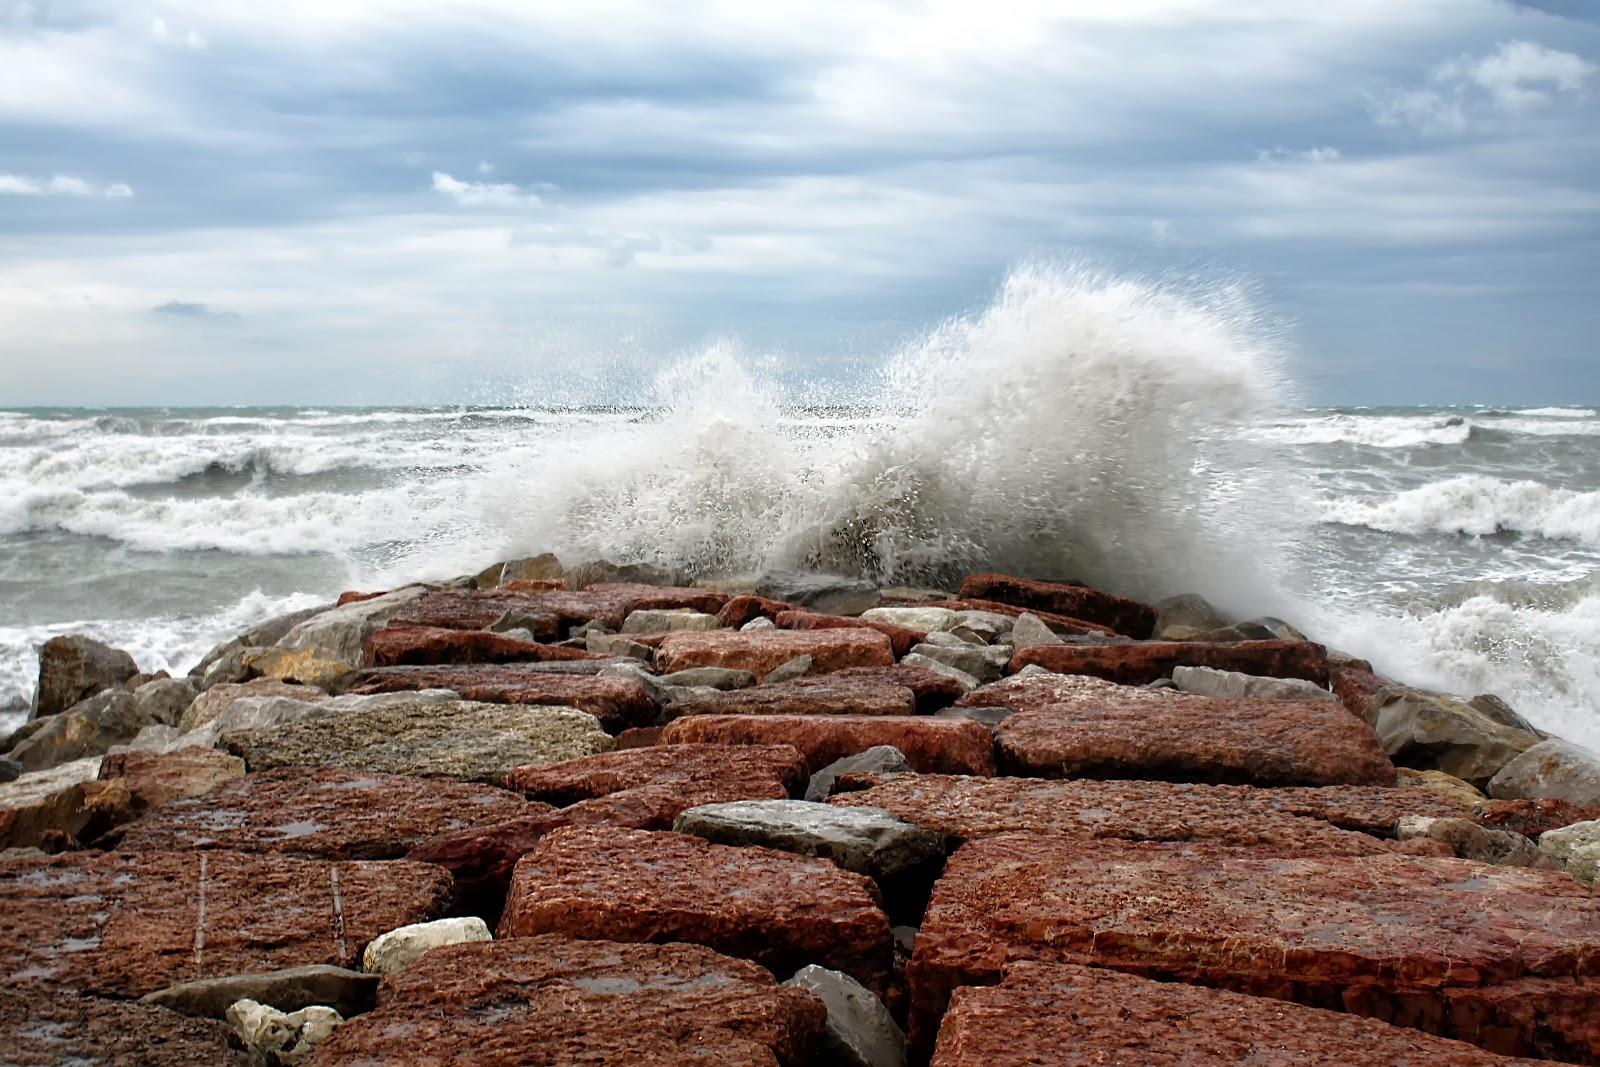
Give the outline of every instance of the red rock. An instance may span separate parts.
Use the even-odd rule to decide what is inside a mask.
[[[902,686],[851,680],[843,682],[831,681],[836,675],[825,675],[805,687],[789,683],[727,691],[716,696],[679,701],[664,710],[663,715],[669,719],[696,714],[795,715],[887,715],[908,716],[916,714],[916,697],[912,690]]]
[[[736,630],[758,617],[774,618],[782,612],[792,610],[792,605],[785,602],[751,595],[742,595],[731,598],[717,614],[717,619],[720,626]]]
[[[957,989],[941,1027],[932,1067],[1020,1067],[1048,1063],[1056,1067],[1126,1064],[1142,1067],[1347,1067],[1358,1064],[1426,1064],[1430,1067],[1512,1067],[1512,1061],[1484,1050],[1369,1019],[1197,986],[1152,981],[1099,968],[1019,963],[1008,969],[1000,986]]]
[[[1353,786],[1300,789],[1276,789],[1138,781],[1048,780],[903,774],[883,777],[869,789],[834,796],[832,804],[884,808],[907,822],[945,833],[956,841],[1022,831],[1079,838],[1214,843],[1240,847],[1260,847],[1279,854],[1367,854],[1385,851],[1389,844],[1372,835],[1392,836],[1402,815],[1455,815],[1452,805],[1407,789]]]
[[[807,768],[799,752],[788,745],[759,746],[685,745],[608,752],[551,765],[519,768],[507,776],[507,785],[531,799],[562,806],[646,785],[714,781],[736,788],[742,783],[752,790],[748,796],[770,796],[769,786],[777,784],[785,794],[799,791],[807,784]]]
[[[1016,712],[1000,723],[995,732],[998,764],[1003,772],[1028,777],[1117,777],[1278,785],[1393,784],[1397,774],[1372,729],[1330,701],[1230,700],[1124,686],[1091,678],[1073,677],[1060,684],[1057,702],[1035,710]]]
[[[1016,617],[1024,613],[1032,614],[1058,635],[1077,637],[1104,637],[1120,641],[1129,640],[1104,627],[1078,618],[1040,610],[1027,608],[992,600],[963,598],[926,601],[905,601],[905,606],[944,608],[956,611],[980,611]]]
[[[230,1027],[219,1021],[188,1017],[164,1008],[95,997],[67,996],[47,987],[27,986],[17,989],[0,989],[0,1053],[7,1067],[58,1067],[65,1064],[93,1067],[136,1064],[140,1067],[194,1067],[198,1064],[222,1067],[254,1067],[259,1061],[237,1046]]]
[[[441,917],[451,902],[449,874],[435,867],[402,861],[336,863],[285,856],[205,851],[190,854],[84,853],[0,863],[0,939],[12,982],[28,981],[122,998],[137,997],[177,982],[312,964],[356,965],[367,942],[392,928]]]
[[[0,849],[39,848],[51,851],[80,847],[83,842],[94,842],[105,833],[135,817],[132,797],[123,781],[96,781],[93,761],[85,759],[27,775],[13,782],[0,785]]]
[[[745,632],[691,632],[670,634],[657,646],[656,667],[663,674],[694,667],[718,667],[745,670],[762,677],[786,661],[801,656],[812,656],[815,675],[852,667],[887,666],[895,663],[889,639],[870,630],[785,631],[775,629]]]
[[[392,616],[391,624],[397,626],[471,630],[485,630],[511,611],[517,618],[519,627],[529,629],[538,640],[555,640],[562,636],[563,615],[548,606],[543,595],[492,590],[442,590],[429,593]]]
[[[135,810],[142,811],[183,798],[201,796],[223,783],[242,777],[246,770],[243,759],[211,748],[187,747],[167,752],[120,749],[108,753],[101,762],[98,775],[101,780],[121,780],[128,790]]]
[[[489,664],[589,659],[598,658],[580,649],[520,640],[488,631],[416,626],[390,626],[375,632],[367,638],[364,651],[364,662],[371,667],[448,664]]]
[[[649,747],[658,744],[663,727],[658,726],[630,728],[622,731],[615,736],[615,748],[619,750]]]
[[[548,936],[442,947],[385,980],[378,1009],[345,1022],[315,1053],[316,1064],[337,1067],[393,1062],[399,1053],[411,1067],[521,1067],[528,1064],[656,1067],[806,1067],[822,1044],[826,1010],[819,999],[799,990],[782,988],[763,968],[690,944],[627,944]]]
[[[800,750],[812,773],[834,761],[877,745],[892,745],[899,748],[913,768],[921,772],[989,775],[994,773],[993,739],[987,728],[972,720],[914,716],[775,716],[697,715],[678,719],[666,727],[660,740],[663,745],[694,743],[770,745],[787,744]]]
[[[628,942],[683,941],[760,963],[784,977],[810,962],[850,974],[869,988],[882,993],[889,973],[892,939],[876,886],[865,876],[841,870],[830,862],[766,849],[725,846],[674,833],[571,826],[548,835],[517,864],[497,937],[523,937],[546,933]]]
[[[1066,676],[1035,672],[1027,675],[1016,675],[1004,678],[966,693],[953,702],[955,707],[1004,707],[1016,712],[1038,710],[1071,698],[1079,692],[1078,681]]]
[[[849,668],[821,678],[802,678],[786,684],[801,687],[851,681],[896,685],[910,689],[916,696],[916,714],[928,715],[948,707],[966,693],[961,684],[948,676],[912,664],[898,663],[889,667],[873,667]]]
[[[1600,899],[1561,872],[1487,865],[1464,860],[1396,855],[1285,857],[1266,852],[1202,846],[1080,841],[1053,835],[1013,834],[978,839],[962,847],[945,867],[917,939],[909,970],[912,1039],[926,1049],[952,990],[963,985],[993,983],[1007,964],[1020,960],[1096,965],[1166,979],[1197,982],[1319,1007],[1345,1008],[1384,1018],[1403,1013],[1409,1024],[1450,1037],[1449,989],[1494,986],[1524,978],[1590,976],[1600,972]],[[1592,1012],[1600,998],[1582,1000]]]
[[[385,595],[385,591],[373,592],[347,591],[340,594],[334,607],[342,607],[352,603],[367,601]]]
[[[569,586],[564,579],[554,578],[543,578],[541,579],[515,579],[501,582],[496,588],[504,591],[518,593],[526,593],[543,592],[557,590],[567,590]]]
[[[1085,586],[1027,579],[995,574],[970,575],[963,583],[958,593],[961,598],[994,600],[1031,610],[1036,609],[1070,617],[1109,627],[1117,632],[1138,639],[1148,638],[1154,629],[1158,613],[1153,606]]]
[[[1451,989],[1447,993],[1451,1035],[1504,1054],[1535,1056],[1547,1059],[1591,1064],[1600,1062],[1600,1016],[1593,1007],[1600,999],[1600,980],[1589,978],[1521,979],[1490,988]],[[1389,1005],[1372,1005],[1373,1012]]]
[[[867,629],[874,630],[889,638],[894,657],[898,659],[909,653],[912,648],[926,639],[926,633],[898,625],[864,620],[853,617],[818,614],[802,610],[792,610],[779,613],[774,620],[779,629],[810,631],[832,629]]]
[[[1368,718],[1368,712],[1379,693],[1390,684],[1370,670],[1352,666],[1335,666],[1330,669],[1330,687],[1339,700],[1351,713],[1364,720]]]
[[[393,618],[395,624],[467,629],[486,629],[509,610],[525,617],[539,640],[561,638],[565,628],[595,620],[619,631],[626,616],[634,610],[684,608],[714,614],[724,605],[728,597],[705,590],[617,583],[600,583],[579,591],[549,589],[521,592],[504,589],[482,590],[450,590],[431,593]]]
[[[1261,676],[1305,679],[1326,687],[1328,680],[1328,666],[1325,648],[1308,642],[1282,641],[1248,641],[1228,643],[1151,641],[1108,645],[1045,645],[1026,648],[1013,655],[1009,669],[1014,674],[1033,664],[1055,673],[1092,676],[1127,685],[1142,685],[1168,675],[1178,666],[1206,667]]]
[[[655,703],[643,686],[632,680],[531,670],[514,665],[470,665],[462,666],[413,666],[374,668],[360,672],[350,693],[365,694],[445,688],[457,692],[463,699],[493,703],[532,704],[570,706],[594,715],[608,732],[654,723],[657,712]]]
[[[147,815],[127,830],[119,847],[124,851],[173,852],[203,849],[224,849],[241,852],[277,852],[330,859],[388,859],[402,857],[426,839],[531,813],[529,804],[518,794],[498,788],[438,778],[420,778],[328,768],[288,768],[255,773],[223,785],[204,796],[175,801]]]
[[[1474,820],[1488,828],[1514,832],[1535,839],[1547,831],[1564,827],[1577,822],[1600,820],[1600,809],[1560,799],[1487,800],[1476,806]]]

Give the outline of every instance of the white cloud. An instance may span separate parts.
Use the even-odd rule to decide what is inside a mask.
[[[486,175],[493,173],[494,169],[494,165],[487,161],[480,161],[477,166],[477,170],[479,174]]]
[[[1321,163],[1337,161],[1343,156],[1339,149],[1329,146],[1320,146],[1302,150],[1292,150],[1279,146],[1269,149],[1257,150],[1257,160],[1264,162],[1279,160],[1296,160],[1314,163]]]
[[[48,179],[42,179],[13,174],[0,174],[0,195],[76,197],[80,198],[102,196],[107,199],[126,199],[134,196],[132,188],[124,183],[114,183],[100,188],[76,176],[56,175]]]
[[[1502,42],[1493,52],[1477,57],[1466,55],[1438,64],[1430,71],[1427,86],[1390,90],[1373,99],[1373,116],[1381,126],[1410,127],[1425,133],[1461,132],[1491,111],[1506,114],[1523,113],[1554,102],[1558,94],[1580,94],[1586,80],[1600,68],[1576,54],[1521,40]]]
[[[524,190],[514,184],[465,181],[456,178],[445,172],[435,170],[432,175],[432,187],[434,191],[448,197],[462,207],[516,207],[537,206],[541,201],[538,195]]]

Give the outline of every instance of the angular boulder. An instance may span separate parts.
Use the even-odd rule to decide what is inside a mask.
[[[469,630],[416,626],[390,625],[373,633],[365,642],[364,665],[370,667],[452,664],[496,664],[520,662],[544,662],[589,659],[591,654],[581,650],[524,640],[485,630]]]
[[[513,769],[526,765],[553,763],[608,750],[615,744],[592,714],[564,707],[484,704],[466,701],[414,704],[401,701],[337,715],[225,734],[222,745],[230,752],[243,758],[252,772],[282,767],[327,767],[498,784]]]
[[[958,613],[952,609],[939,607],[898,606],[874,608],[862,613],[860,621],[887,624],[911,631],[919,631],[923,634],[953,630],[958,624]]]
[[[799,687],[837,685],[853,683],[884,684],[909,688],[916,696],[916,714],[931,714],[954,703],[967,691],[963,685],[953,680],[944,673],[902,662],[886,667],[869,667],[849,668],[820,677],[799,679],[786,683]]]
[[[1536,840],[1544,833],[1580,822],[1600,820],[1600,808],[1574,804],[1563,800],[1484,800],[1474,807],[1472,817],[1484,827],[1517,833]]]
[[[1027,613],[1039,620],[1051,631],[1058,635],[1119,643],[1130,639],[1112,632],[1109,628],[1082,619],[1038,609],[1032,609],[993,600],[964,599],[945,599],[921,603],[925,607],[943,607],[962,613],[977,612],[1015,618]]]
[[[620,941],[677,941],[701,945],[766,966],[775,973],[788,974],[814,961],[851,975],[875,992],[886,987],[891,955],[889,924],[872,881],[863,876],[838,869],[832,863],[761,849],[721,846],[681,834],[570,826],[547,835],[515,868],[498,936],[516,938],[552,933],[578,938]]]
[[[551,672],[513,665],[469,665],[455,666],[377,668],[361,672],[350,692],[357,694],[375,694],[437,689],[452,690],[464,699],[481,703],[559,705],[575,708],[593,716],[609,731],[653,724],[657,707],[646,689],[635,681]]]
[[[929,1048],[950,995],[958,986],[994,983],[1007,965],[1021,960],[1094,965],[1388,1018],[1445,1036],[1476,1034],[1476,1024],[1456,1018],[1449,1009],[1449,990],[1493,987],[1527,978],[1592,976],[1600,970],[1600,899],[1560,872],[1399,855],[1285,857],[1264,851],[1199,846],[1080,841],[1037,834],[1009,834],[970,841],[952,857],[935,891],[909,966],[912,1043]],[[1534,1032],[1501,1034],[1510,1052],[1532,1048]],[[1574,993],[1579,1003],[1600,1007],[1600,983]]]
[[[284,698],[304,702],[317,702],[327,698],[327,693],[316,687],[263,678],[241,683],[224,683],[213,686],[195,698],[177,721],[177,727],[183,733],[194,731],[226,715],[238,701],[248,698]]]
[[[925,632],[890,623],[835,615],[820,614],[802,610],[788,610],[778,614],[774,619],[778,629],[808,631],[842,629],[872,630],[890,639],[892,652],[895,657],[902,657],[916,644],[925,638]]]
[[[224,849],[239,852],[269,852],[342,860],[400,859],[425,840],[534,812],[520,795],[485,785],[329,768],[286,768],[255,773],[220,786],[204,796],[174,801],[146,815],[126,831],[119,847],[122,851],[178,853],[205,849]]]
[[[627,1064],[645,1067],[731,1067],[736,1064],[807,1067],[822,1038],[827,1010],[819,1000],[800,990],[784,989],[763,968],[690,944],[625,944],[549,936],[451,946],[430,952],[422,961],[387,979],[380,1008],[348,1022],[318,1049],[317,1064],[337,1067],[393,1061],[399,1049],[413,1067],[446,1067],[469,1062],[480,1067],[516,1067],[527,1064]]]
[[[754,591],[760,597],[810,609],[820,613],[840,615],[857,615],[878,605],[882,598],[879,589],[870,582],[834,575],[789,571],[775,571],[764,574],[757,580]]]
[[[131,741],[147,726],[156,725],[157,721],[148,717],[148,708],[142,708],[131,693],[120,689],[108,689],[87,698],[68,709],[29,724],[32,729],[28,736],[13,747],[6,755],[25,771],[38,771],[83,758],[102,755],[111,747]]]
[[[132,802],[126,787],[97,780],[102,760],[93,756],[24,775],[0,785],[0,849],[49,847],[53,850],[95,839],[107,830],[134,817]]]
[[[741,629],[750,622],[759,618],[772,619],[780,613],[793,609],[793,605],[784,602],[751,595],[739,595],[729,600],[719,612],[717,617],[720,625],[730,629]]]
[[[713,781],[736,787],[743,781],[751,790],[750,796],[769,796],[774,785],[785,794],[797,791],[805,781],[806,765],[798,750],[786,745],[759,746],[686,744],[669,747],[657,746],[603,753],[549,765],[518,768],[506,777],[506,785],[533,800],[563,806],[641,786],[685,784],[698,781]]]
[[[313,1005],[327,1005],[346,1017],[372,1010],[375,1002],[381,976],[329,965],[314,964],[271,971],[232,975],[177,983],[141,997],[140,1003],[166,1008],[184,1015],[222,1019],[230,1006],[242,999],[249,999],[285,1012],[293,1012]]]
[[[1128,685],[1143,685],[1171,674],[1178,666],[1203,667],[1267,677],[1305,679],[1320,687],[1327,684],[1329,675],[1325,648],[1312,643],[1289,641],[1252,641],[1225,643],[1151,641],[1105,645],[1043,645],[1020,650],[1011,659],[1010,670],[1014,673],[1034,664],[1054,673],[1091,676]]]
[[[1172,682],[1179,691],[1195,695],[1244,700],[1263,699],[1281,699],[1338,701],[1338,697],[1327,689],[1312,682],[1297,678],[1273,678],[1211,668],[1179,666],[1172,670]]]
[[[62,996],[60,992],[36,986],[0,989],[0,1058],[9,1067],[117,1067],[128,1063],[146,1067],[193,1067],[200,1064],[218,1067],[254,1067],[260,1062],[237,1046],[228,1027],[217,1021],[187,1017],[161,1007],[88,996]]]
[[[840,1067],[904,1067],[907,1053],[904,1035],[880,999],[848,975],[814,965],[806,965],[784,984],[785,988],[801,989],[821,999],[827,1008],[827,1028],[822,1054],[828,1063]]]
[[[388,929],[439,917],[451,903],[449,874],[432,866],[402,861],[335,863],[285,856],[206,851],[192,854],[82,853],[0,863],[0,936],[15,980],[124,998],[137,997],[183,981],[317,963],[352,966],[369,940]]]
[[[864,874],[883,886],[941,863],[944,853],[944,835],[912,824],[881,808],[784,799],[739,801],[687,808],[674,823],[673,830],[719,844],[737,846],[758,846],[832,861],[842,869]]]
[[[959,598],[996,601],[1025,609],[1042,611],[1099,624],[1136,639],[1149,638],[1154,628],[1158,613],[1153,606],[1081,585],[1041,581],[994,574],[971,575],[962,582]]]
[[[1369,706],[1366,720],[1372,725],[1384,747],[1396,764],[1413,768],[1442,770],[1481,789],[1517,756],[1540,742],[1541,738],[1529,732],[1506,726],[1484,710],[1452,697],[1394,685],[1380,692]]]
[[[1533,745],[1509,761],[1488,783],[1487,792],[1497,799],[1558,800],[1589,807],[1600,806],[1600,755],[1573,743],[1553,738]]]
[[[911,772],[912,768],[901,751],[891,745],[880,745],[830,763],[810,776],[804,799],[813,802],[825,801],[832,795],[836,781],[842,776],[868,774],[885,776]]]
[[[1276,700],[1237,701],[1191,696],[1181,693],[1124,686],[1079,676],[1057,687],[1057,702],[1007,717],[994,731],[1001,771],[1025,777],[1116,777],[1279,785],[1393,784],[1396,772],[1369,727],[1332,702]]]
[[[209,748],[187,747],[167,752],[114,748],[99,763],[98,778],[103,781],[119,780],[129,792],[135,811],[142,812],[175,800],[203,795],[219,785],[242,777],[246,772],[245,762],[238,757]]]
[[[697,715],[678,719],[667,726],[660,739],[663,746],[685,743],[791,745],[801,752],[809,767],[819,769],[839,759],[879,745],[890,745],[900,750],[912,766],[923,773],[994,774],[994,744],[989,730],[974,721],[920,716],[782,716]]]
[[[32,717],[36,719],[57,714],[102,691],[120,686],[138,673],[137,665],[128,653],[85,636],[70,635],[51,638],[40,649],[38,678],[32,706]]]
[[[852,667],[890,666],[895,662],[889,639],[872,630],[854,629],[808,631],[779,630],[673,634],[666,637],[657,648],[656,665],[663,674],[694,667],[720,667],[744,670],[762,677],[786,661],[803,655],[812,657],[814,672],[820,674]]]
[[[279,652],[296,653],[309,660],[341,665],[346,671],[357,669],[362,663],[364,644],[368,636],[430,593],[425,586],[414,585],[316,613],[289,629],[272,647]]]
[[[806,685],[791,683],[758,687],[674,702],[662,714],[668,721],[682,716],[699,714],[792,715],[887,715],[910,716],[916,713],[916,698],[912,690],[901,686],[855,680],[829,681],[833,676],[826,675]]]
[[[402,927],[382,934],[368,945],[363,955],[363,969],[369,973],[390,974],[411,966],[432,950],[449,945],[493,940],[488,927],[481,918],[474,916],[448,918]]]

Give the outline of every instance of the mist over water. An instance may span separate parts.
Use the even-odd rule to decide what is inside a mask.
[[[0,706],[32,692],[35,647],[54,633],[84,631],[130,649],[144,668],[186,669],[211,644],[273,614],[330,599],[340,591],[473,572],[497,558],[550,550],[567,559],[651,560],[713,577],[800,566],[865,575],[885,584],[951,586],[976,569],[1076,578],[1147,599],[1196,590],[1239,615],[1276,614],[1406,680],[1461,692],[1497,691],[1547,729],[1594,745],[1600,738],[1600,417],[1593,408],[1305,411],[1294,403],[1279,335],[1238,289],[1155,283],[1055,265],[1014,271],[988,308],[944,322],[823,405],[808,389],[785,389],[760,354],[723,343],[673,361],[631,406],[376,410],[264,409],[0,412]]]

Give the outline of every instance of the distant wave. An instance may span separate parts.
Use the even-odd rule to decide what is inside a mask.
[[[1287,421],[1250,431],[1252,437],[1293,445],[1353,444],[1385,449],[1415,448],[1432,445],[1461,445],[1470,438],[1474,426],[1461,416],[1358,416],[1339,414],[1314,419]]]
[[[1565,407],[1543,407],[1539,408],[1515,409],[1515,414],[1531,417],[1558,418],[1592,418],[1600,416],[1600,411],[1589,408]]]
[[[1481,475],[1465,475],[1431,483],[1375,502],[1342,496],[1323,505],[1323,521],[1409,535],[1440,534],[1487,536],[1504,533],[1575,542],[1591,547],[1600,547],[1600,492],[1581,492],[1550,487],[1534,481],[1509,481]]]

